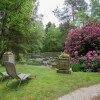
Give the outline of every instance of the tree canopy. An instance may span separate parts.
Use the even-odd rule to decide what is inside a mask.
[[[35,25],[36,21],[35,23],[36,17],[35,18],[37,10],[36,8],[37,6],[36,0],[4,0],[0,2],[0,58],[1,58],[4,52],[7,51],[11,51],[15,53],[17,57],[19,57],[19,53],[27,53],[27,52],[32,50],[32,46],[34,45],[34,42],[38,45],[38,42],[35,38],[33,43],[32,40],[33,42],[33,38],[30,36],[36,37],[36,36],[40,37],[41,35],[42,34],[38,32],[38,35],[35,33],[37,29],[37,26],[36,28],[34,27],[38,25]],[[31,46],[29,45],[30,43],[31,45]]]

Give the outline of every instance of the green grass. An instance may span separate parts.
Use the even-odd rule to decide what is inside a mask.
[[[37,75],[37,77],[32,79],[33,78],[29,78],[27,81],[27,82],[22,83],[20,87],[17,91],[15,90],[14,90],[9,89],[8,91],[6,87],[7,79],[3,80],[5,81],[0,82],[0,100],[53,100],[57,98],[74,90],[78,88],[91,85],[100,83],[100,73],[82,72],[75,72],[71,74],[68,74],[56,73],[56,71],[52,69],[42,68],[37,67],[33,66],[25,65],[21,65],[17,64],[16,66],[17,72],[22,73],[28,73],[32,75],[31,77],[35,75]],[[10,81],[10,88],[11,88],[15,89],[17,84],[18,84],[16,80],[12,81]],[[5,71],[5,69],[4,67],[0,67],[0,71]],[[1,81],[1,76],[0,79]]]

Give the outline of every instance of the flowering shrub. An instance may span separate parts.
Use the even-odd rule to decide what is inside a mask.
[[[70,54],[71,56],[71,60],[74,62],[79,62],[80,59],[79,58],[83,56],[87,57],[86,58],[86,62],[89,66],[93,66],[91,64],[93,63],[91,63],[94,57],[95,60],[97,56],[98,58],[100,54],[100,23],[94,23],[91,21],[89,21],[89,22],[83,25],[81,29],[72,29],[69,33],[67,39],[66,37],[65,46],[65,52]]]
[[[98,57],[100,56],[96,57],[92,55],[91,58],[92,59],[87,60],[89,59],[85,56],[79,58],[81,66],[80,70],[81,69],[83,71],[87,71],[100,72],[100,57]]]

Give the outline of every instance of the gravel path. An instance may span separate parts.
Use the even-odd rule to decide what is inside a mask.
[[[57,100],[92,100],[93,97],[100,95],[100,84],[96,84],[98,85],[95,85],[88,87],[78,89],[68,94],[58,98]]]

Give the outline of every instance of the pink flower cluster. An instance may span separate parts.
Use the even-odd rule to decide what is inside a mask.
[[[88,65],[90,65],[92,58],[93,57],[97,58],[98,56],[97,52],[95,50],[93,51],[88,51],[88,53],[86,55],[88,63]]]
[[[91,60],[91,53],[93,52],[89,51],[88,52],[86,55],[88,60]]]
[[[80,61],[79,60],[75,58],[71,58],[70,60],[74,62],[72,63],[76,63]]]
[[[89,22],[83,25],[81,29],[75,28],[77,29],[71,29],[70,32],[69,32],[65,42],[65,52],[70,54],[72,57],[73,58],[77,59],[78,57],[83,56],[87,56],[88,60],[91,60],[91,55],[94,55],[92,56],[97,57],[98,55],[96,51],[99,47],[100,50],[100,23],[95,23],[91,21],[89,21]]]

